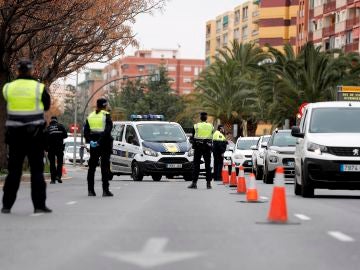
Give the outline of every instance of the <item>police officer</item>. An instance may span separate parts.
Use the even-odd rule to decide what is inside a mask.
[[[96,168],[99,162],[99,158],[101,157],[101,171],[102,177],[103,197],[113,196],[109,189],[110,169],[110,157],[112,150],[112,144],[113,140],[111,133],[113,125],[110,114],[107,110],[107,100],[103,98],[97,99],[97,109],[88,116],[84,129],[84,135],[87,143],[90,143],[90,155],[88,173],[87,177],[88,185],[88,196],[96,196],[94,188],[94,177]]]
[[[205,112],[200,113],[200,118],[201,122],[195,124],[193,129],[191,141],[193,146],[194,152],[193,172],[192,179],[192,184],[187,188],[196,189],[197,187],[197,181],[199,176],[200,168],[201,157],[203,156],[205,164],[206,174],[207,188],[211,190],[211,153],[212,141],[213,125],[207,122],[207,113]]]
[[[22,59],[17,64],[17,70],[18,76],[16,80],[6,84],[3,88],[3,93],[7,106],[6,136],[5,138],[9,148],[8,169],[8,173],[3,190],[3,206],[1,212],[7,214],[11,212],[11,209],[16,199],[16,195],[20,184],[24,159],[27,156],[31,172],[31,195],[35,213],[49,213],[53,211],[45,205],[46,197],[46,183],[44,179],[44,161],[45,137],[45,126],[44,111],[48,110],[50,106],[50,97],[44,85],[36,80],[32,76],[32,70],[33,66],[31,61],[27,59]]]
[[[219,125],[217,129],[213,135],[213,147],[214,167],[214,180],[217,181],[221,181],[221,173],[223,165],[224,152],[226,151],[227,142],[226,138],[224,134],[224,129],[223,125]]]
[[[68,137],[67,132],[65,128],[62,124],[58,123],[57,116],[52,116],[48,127],[46,131],[47,139],[47,143],[48,157],[50,162],[51,184],[55,184],[57,182],[62,183],[61,177],[62,177],[63,158],[64,154],[64,144],[63,140]],[[57,159],[57,164],[56,162]]]

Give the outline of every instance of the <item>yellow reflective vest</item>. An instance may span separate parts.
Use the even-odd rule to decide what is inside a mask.
[[[194,138],[200,140],[204,140],[208,139],[211,140],[212,138],[213,129],[213,125],[209,123],[205,122],[201,122],[194,125],[195,133]]]
[[[105,130],[106,120],[106,116],[110,113],[102,109],[102,111],[101,111],[97,113],[95,111],[90,114],[87,119],[89,124],[89,126],[91,133],[100,133],[104,131]]]
[[[26,125],[21,120],[21,116],[25,116],[32,121],[27,121],[26,124],[41,124],[45,122],[44,119],[44,106],[42,101],[42,97],[45,86],[41,83],[35,80],[29,79],[17,79],[12,82],[5,84],[3,88],[3,96],[7,103],[7,109],[8,119],[5,126],[19,126]]]
[[[226,139],[224,135],[219,131],[217,129],[213,135],[213,141],[226,141]]]

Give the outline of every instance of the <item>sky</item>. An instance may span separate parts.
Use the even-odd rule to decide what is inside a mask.
[[[225,12],[234,8],[247,0],[170,0],[166,5],[162,12],[157,11],[152,15],[142,15],[138,16],[136,24],[134,26],[134,31],[137,35],[137,38],[140,43],[140,49],[150,49],[154,48],[169,49],[177,49],[180,45],[180,58],[186,58],[205,59],[205,30],[206,22]],[[130,49],[126,53],[133,53],[134,49]]]

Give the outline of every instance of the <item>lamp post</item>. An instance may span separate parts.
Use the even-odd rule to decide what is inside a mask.
[[[154,77],[155,82],[160,80],[160,75],[158,69],[155,73],[151,74],[142,75],[130,76],[126,76],[114,79],[109,81],[105,83],[95,90],[93,94],[90,96],[85,105],[82,114],[81,122],[83,126],[84,124],[85,118],[85,114],[88,106],[93,97],[104,87],[113,82],[114,82],[126,79],[130,79],[148,77]],[[81,131],[81,146],[85,145],[84,144],[84,131],[82,126]],[[79,153],[82,153],[80,156],[80,162],[82,165],[83,160],[83,153],[82,152]]]
[[[74,121],[74,126],[73,124],[74,131],[73,129],[74,135],[74,144],[73,161],[73,165],[75,168],[76,164],[76,153],[77,149],[76,145],[77,131],[77,99],[78,81],[78,76],[79,72],[77,70],[76,75],[76,84],[75,88],[74,103],[75,108]]]

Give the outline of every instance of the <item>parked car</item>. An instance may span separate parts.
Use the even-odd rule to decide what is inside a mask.
[[[360,189],[360,102],[321,102],[306,105],[299,127],[292,128],[292,135],[298,138],[298,144],[296,145],[295,162],[296,177],[295,178],[295,194],[305,197],[314,197],[314,189]]]
[[[64,159],[65,163],[73,163],[74,157],[74,153],[75,147],[73,146],[69,146],[65,149],[64,154]],[[90,158],[90,155],[87,149],[85,148],[83,148],[83,164],[88,165],[88,162]],[[76,149],[76,163],[80,163],[80,149],[82,148],[77,146]]]
[[[255,145],[260,137],[240,137],[239,139],[238,137],[236,144],[235,149],[232,156],[232,162],[234,162],[237,167],[241,165],[242,166],[243,166],[245,170],[251,170],[252,168],[252,155],[253,149],[252,151],[251,146]]]
[[[230,165],[232,162],[232,157],[235,147],[235,143],[230,140],[228,140],[228,144],[226,148],[226,151],[224,153],[224,162],[228,162]]]
[[[261,144],[266,142],[268,142],[271,136],[272,135],[265,135],[260,137],[256,145],[252,146],[253,151],[252,158],[252,170],[254,173],[257,180],[263,179],[264,159],[264,152],[266,148],[267,147]]]
[[[288,129],[284,130],[275,130],[272,134],[270,139],[268,143],[265,142],[261,144],[266,147],[264,154],[264,172],[263,179],[264,183],[268,184],[272,184],[274,177],[276,168],[280,166],[284,167],[284,176],[286,180],[293,180],[295,176],[295,150],[296,140],[291,134],[291,130]]]

